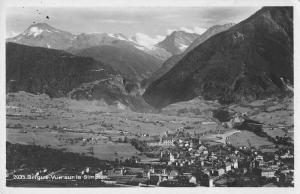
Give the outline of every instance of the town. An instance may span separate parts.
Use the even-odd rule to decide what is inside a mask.
[[[179,129],[172,133],[167,131],[165,134],[155,138],[150,138],[149,134],[144,134],[145,139],[128,139],[126,135],[123,141],[129,141],[136,149],[145,154],[154,160],[142,161],[139,157],[133,156],[124,160],[106,161],[104,165],[92,161],[90,166],[82,167],[66,167],[50,170],[45,167],[41,168],[24,168],[9,170],[7,172],[7,184],[23,184],[34,181],[34,185],[39,183],[48,184],[62,184],[76,186],[130,186],[153,187],[157,186],[168,187],[194,187],[198,186],[211,187],[274,186],[294,186],[294,153],[293,146],[284,144],[281,140],[285,137],[276,137],[278,149],[274,152],[263,152],[258,148],[252,147],[250,141],[248,146],[235,147],[226,141],[225,143],[209,142],[201,139],[200,134],[190,134],[183,129]],[[54,177],[70,177],[68,178],[52,178]],[[90,154],[94,151],[90,149]],[[84,140],[84,142],[89,141],[93,140]]]

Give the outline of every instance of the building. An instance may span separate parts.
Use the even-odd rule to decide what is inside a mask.
[[[172,137],[160,137],[160,141],[152,141],[147,143],[148,146],[175,146],[174,141],[175,143],[176,139]]]
[[[245,120],[242,115],[238,114],[237,114],[232,118],[234,119],[231,119],[232,124],[234,128],[235,127],[240,126]]]
[[[169,164],[173,164],[171,163],[175,162],[175,157],[170,151],[169,156]]]
[[[255,158],[255,160],[259,161],[263,161],[264,160],[262,155],[257,155]]]
[[[125,174],[126,172],[127,171],[123,168],[120,168],[116,169],[108,170],[107,175],[108,173],[108,177],[115,176],[121,176]]]
[[[198,149],[201,153],[202,152],[208,149],[203,145],[200,145]]]
[[[169,174],[169,179],[173,179],[179,175],[179,172],[176,170],[171,170],[171,172]]]
[[[197,180],[195,176],[191,176],[190,178],[189,176],[189,183],[192,183],[196,185],[197,184]]]
[[[95,179],[107,179],[108,177],[103,171],[99,171],[101,172],[95,173]]]
[[[275,170],[267,168],[263,168],[265,169],[262,169],[261,174],[262,177],[271,178],[275,177]]]
[[[226,162],[225,165],[225,170],[226,172],[231,171],[232,163],[230,162]]]
[[[225,174],[225,169],[224,168],[220,168],[216,171],[218,171],[218,176],[223,176],[221,175]]]
[[[264,163],[264,159],[262,155],[258,155],[254,158],[256,159],[254,160],[258,162],[258,166],[262,166],[266,163]]]
[[[294,158],[294,156],[288,152],[280,156],[281,159],[289,159]]]
[[[236,160],[234,160],[233,164],[233,168],[236,169],[238,168],[238,161]]]

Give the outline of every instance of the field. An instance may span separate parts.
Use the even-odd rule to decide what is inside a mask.
[[[286,135],[293,139],[294,137],[294,102],[293,98],[276,99],[269,99],[263,100],[258,100],[248,104],[244,105],[233,105],[228,108],[236,112],[247,112],[249,118],[259,122],[263,124],[263,131],[267,133],[270,137],[274,138],[277,136],[282,136]]]
[[[7,141],[14,143],[42,145],[64,150],[87,154],[90,155],[92,150],[94,156],[100,159],[114,160],[116,158],[128,158],[139,155],[139,157],[146,160],[130,143],[125,141],[125,135],[128,138],[137,138],[146,140],[158,135],[162,135],[167,131],[172,131],[185,128],[191,133],[198,133],[208,131],[216,130],[217,124],[202,125],[202,121],[212,120],[203,115],[196,115],[193,117],[178,115],[167,115],[163,113],[158,114],[144,113],[139,113],[128,110],[119,109],[115,106],[110,106],[100,101],[77,101],[64,98],[51,99],[47,96],[43,94],[39,95],[35,95],[24,92],[7,94]],[[149,137],[145,137],[144,134],[149,134]]]
[[[108,105],[101,101],[77,101],[66,98],[59,98],[51,99],[45,94],[35,95],[24,92],[7,94],[7,141],[13,143],[48,146],[53,148],[80,153],[87,155],[92,155],[100,159],[107,160],[124,159],[133,156],[138,156],[143,160],[150,159],[143,155],[130,144],[129,139],[133,138],[145,140],[156,139],[167,131],[171,132],[179,129],[183,129],[191,134],[199,134],[202,140],[214,143],[224,143],[228,142],[236,146],[249,146],[249,141],[254,146],[274,146],[267,138],[260,137],[253,133],[248,131],[237,131],[233,129],[227,129],[222,127],[217,119],[213,117],[212,111],[223,107],[216,102],[212,102],[196,99],[190,101],[173,104],[163,109],[158,114],[150,113],[140,113],[122,109],[118,106]],[[269,136],[274,137],[277,135],[281,136],[287,133],[293,138],[293,106],[288,103],[272,102],[271,105],[266,105],[268,101],[259,101],[246,105],[236,105],[227,107],[230,111],[239,112],[247,112],[250,118],[254,119],[267,125],[281,125],[292,126],[287,131],[286,127],[281,129],[266,127],[262,128]],[[279,104],[284,104],[284,107],[280,107]]]
[[[249,141],[251,146],[255,147],[264,146],[269,146],[273,147],[274,145],[270,142],[267,139],[267,138],[260,137],[256,135],[252,132],[246,131],[241,131],[238,133],[236,133],[229,137],[228,138],[228,143],[232,144],[234,146],[241,147],[239,146],[244,146],[248,147],[249,145],[248,141]]]

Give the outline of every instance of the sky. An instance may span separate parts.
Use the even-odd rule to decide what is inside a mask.
[[[216,24],[237,23],[245,19],[261,8],[259,7],[10,7],[6,9],[6,36],[11,37],[21,33],[27,28],[35,22],[37,23],[41,22],[46,23],[56,28],[70,32],[74,34],[87,33],[121,33],[128,37],[134,36],[148,44],[162,40],[166,35],[175,30],[182,30],[201,34],[208,28]]]

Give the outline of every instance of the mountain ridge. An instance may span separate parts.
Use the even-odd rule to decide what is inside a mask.
[[[179,54],[183,52],[199,35],[199,34],[194,33],[190,33],[183,31],[174,31],[169,35],[162,41],[156,44],[156,46],[164,49],[173,55]]]
[[[196,96],[202,96],[206,99],[211,100],[218,100],[223,103],[240,102],[267,97],[274,95],[285,95],[284,86],[281,79],[293,83],[293,9],[290,7],[264,7],[245,20],[227,30],[215,35],[196,47],[186,55],[167,73],[162,77],[151,84],[147,89],[143,96],[148,103],[155,107],[160,108],[172,103],[191,99]]]
[[[57,49],[66,51],[75,55],[85,55],[112,66],[117,71],[127,78],[138,82],[147,77],[161,66],[162,62],[163,54],[158,58],[154,51],[149,51],[129,39],[121,33],[116,34],[106,33],[95,33],[87,34],[83,33],[76,35],[57,29],[45,23],[38,23],[30,26],[22,33],[12,38],[7,39],[7,42],[12,42],[29,46],[31,46]],[[136,57],[136,61],[132,59]],[[96,51],[91,50],[96,49]]]
[[[139,94],[137,85],[133,82],[121,76],[108,65],[106,65],[89,57],[85,57],[75,56],[67,52],[60,50],[29,46],[8,42],[6,45],[6,93],[23,91],[35,94],[45,93],[52,98],[64,97],[68,97],[79,100],[103,100],[110,105],[120,104],[133,110],[138,111],[148,111],[153,109],[149,105],[145,103],[143,99]]]
[[[233,23],[227,23],[229,24],[220,25],[216,25],[209,28],[203,33],[199,36],[180,54],[174,55],[167,59],[158,70],[153,73],[150,77],[142,81],[142,86],[143,88],[147,88],[151,83],[158,79],[166,73],[178,62],[190,51],[197,46],[212,36],[223,31],[228,29],[234,25]]]
[[[73,54],[80,56],[92,57],[96,60],[98,60],[110,65],[117,71],[124,76],[134,81],[138,81],[138,82],[147,77],[153,72],[161,66],[162,61],[138,49],[131,45],[126,44],[126,42],[122,41],[116,41],[109,45],[105,45],[92,47],[74,51]]]

